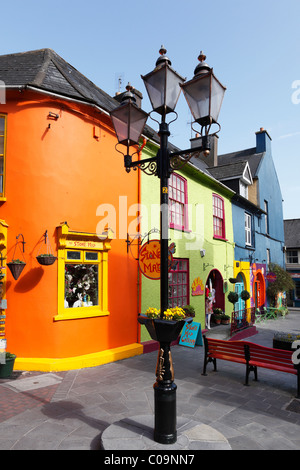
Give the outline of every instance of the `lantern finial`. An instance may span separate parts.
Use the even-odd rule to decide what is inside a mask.
[[[170,60],[166,55],[167,51],[165,47],[162,45],[159,51],[160,56],[157,60],[156,62],[156,66],[162,65],[162,64],[166,63],[171,66],[172,64]]]
[[[194,75],[196,76],[200,74],[209,72],[211,69],[207,63],[205,63],[206,57],[206,55],[201,51],[198,57],[199,62],[200,62],[196,67],[194,71]]]

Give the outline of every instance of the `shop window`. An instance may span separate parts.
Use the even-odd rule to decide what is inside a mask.
[[[90,263],[87,261],[91,254],[98,257],[98,253],[76,252],[71,252],[67,251],[67,259],[70,260],[70,255],[74,257],[83,255],[83,257],[86,262],[78,264],[76,260],[72,263],[65,263],[65,308],[86,307],[95,306],[99,305],[99,265]]]
[[[59,247],[58,252],[58,314],[53,318],[56,320],[64,320],[109,315],[108,306],[107,290],[108,270],[108,252],[110,248],[110,239],[106,233],[100,240],[97,235],[83,232],[71,232],[66,224],[64,224],[58,228]]]
[[[6,149],[6,116],[2,114],[0,114],[0,200],[5,198],[5,169],[6,163],[5,159]]]
[[[182,177],[172,172],[169,182],[169,218],[170,228],[173,228],[181,230],[188,230],[188,211],[187,205],[188,201],[187,190],[187,181]]]
[[[169,307],[173,307],[177,306],[181,307],[189,304],[189,259],[174,259],[175,265],[173,269],[169,273]]]
[[[215,194],[213,194],[213,232],[214,238],[225,239],[225,219],[224,202],[223,198]]]

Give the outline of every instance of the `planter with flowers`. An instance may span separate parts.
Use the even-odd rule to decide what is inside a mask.
[[[215,324],[219,325],[221,322],[222,315],[224,314],[223,310],[220,308],[214,308],[213,311],[212,320]]]
[[[221,323],[226,325],[230,323],[230,316],[225,314],[222,314],[221,317]]]
[[[187,317],[183,309],[179,307],[173,308],[168,308],[161,317],[160,310],[153,308],[148,308],[145,315],[140,315],[138,318],[139,323],[145,326],[152,339],[161,342],[170,342],[175,341],[178,337],[185,323],[188,322],[188,323],[192,322],[192,317]]]

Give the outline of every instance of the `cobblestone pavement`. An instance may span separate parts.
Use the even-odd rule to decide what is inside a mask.
[[[153,384],[155,380],[156,352],[147,354],[92,368],[55,373],[21,373],[15,370],[11,379],[0,379],[0,450],[100,450],[101,433],[113,423],[138,415],[153,415]],[[177,388],[177,416],[181,419],[187,418],[216,430],[226,438],[233,450],[300,450],[300,400],[295,399],[296,387],[296,376],[264,369],[258,371],[259,382],[250,381],[250,387],[243,386],[245,371],[242,365],[219,361],[217,373],[208,368],[208,377],[201,376],[203,361],[203,347],[190,348],[176,345],[172,350]],[[281,318],[258,325],[258,333],[246,340],[271,347],[275,331],[300,332],[300,312],[290,311],[286,318]],[[141,440],[139,448],[144,448]]]

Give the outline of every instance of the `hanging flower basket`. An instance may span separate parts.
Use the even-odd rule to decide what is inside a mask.
[[[26,263],[22,261],[18,260],[12,260],[12,261],[7,263],[7,265],[11,272],[15,280],[17,280],[20,276],[22,272],[26,265]]]
[[[56,260],[58,258],[51,254],[41,254],[36,257],[36,258],[39,264],[41,265],[48,266],[54,264],[54,263]]]
[[[46,248],[45,252],[37,255],[36,258],[39,264],[45,266],[49,266],[53,264],[58,259],[54,255],[52,251],[48,235],[48,231],[46,230],[43,236],[46,247]]]

